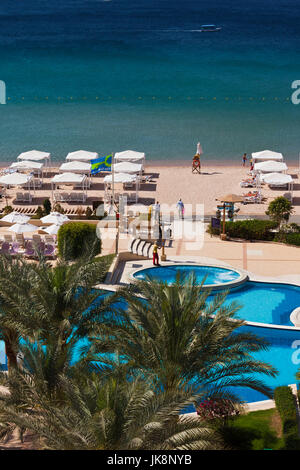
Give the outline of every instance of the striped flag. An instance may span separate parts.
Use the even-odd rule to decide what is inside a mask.
[[[109,172],[107,171],[111,171],[112,163],[112,154],[109,155],[105,157],[100,157],[91,161],[91,174],[94,175],[102,171]]]

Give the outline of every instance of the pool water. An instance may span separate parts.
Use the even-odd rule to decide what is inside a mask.
[[[277,369],[278,373],[275,378],[270,377],[259,374],[253,374],[252,376],[262,381],[273,389],[278,386],[283,385],[288,385],[296,383],[296,374],[300,368],[300,331],[294,330],[289,330],[277,329],[262,327],[246,326],[239,329],[244,332],[247,331],[264,338],[271,344],[268,350],[253,354],[255,358],[268,363]],[[253,402],[268,399],[264,395],[251,389],[237,388],[238,396],[246,402]]]
[[[290,320],[290,315],[295,308],[300,306],[300,287],[291,285],[248,281],[238,287],[232,288],[228,294],[225,302],[226,306],[235,301],[242,307],[237,313],[237,316],[247,321],[269,324],[289,326],[293,326]],[[213,300],[211,296],[209,300]]]
[[[211,266],[206,266],[194,265],[196,266],[182,265],[177,265],[153,267],[141,270],[133,274],[136,279],[144,279],[148,278],[166,282],[168,285],[175,284],[178,273],[187,277],[193,274],[195,277],[198,284],[201,284],[204,279],[204,285],[213,285],[222,284],[234,281],[240,278],[241,275],[236,271],[230,269]]]

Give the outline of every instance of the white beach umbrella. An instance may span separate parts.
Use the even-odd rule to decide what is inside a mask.
[[[126,151],[116,153],[114,159],[115,157],[115,161],[124,161],[131,162],[144,161],[145,159],[145,153],[141,152],[134,151],[130,150],[126,150]]]
[[[30,219],[30,217],[24,214],[22,214],[16,211],[14,211],[10,213],[3,217],[2,217],[1,221],[2,221],[14,224],[17,223],[25,223],[29,221]]]
[[[252,153],[252,158],[256,161],[262,161],[271,160],[282,161],[283,159],[283,155],[280,153],[269,150],[263,150],[265,151],[256,152]]]
[[[22,161],[14,162],[10,165],[10,168],[18,170],[42,170],[44,163],[38,162],[39,161],[20,160]]]
[[[17,158],[19,159],[17,160],[27,160],[34,161],[49,160],[50,158],[50,153],[46,152],[39,151],[35,150],[31,150],[31,151],[24,152],[20,154]]]
[[[84,182],[87,178],[87,176],[82,174],[72,173],[67,172],[65,173],[57,174],[52,178],[51,182],[59,184],[74,184],[78,183],[79,184]]]
[[[255,171],[259,171],[271,173],[278,172],[286,171],[288,168],[285,162],[276,161],[268,160],[270,161],[265,161],[257,163],[255,163],[254,168]]]
[[[23,185],[27,183],[31,180],[33,176],[29,174],[15,173],[11,173],[13,174],[8,174],[0,177],[0,184],[5,185],[10,185],[14,186]]]
[[[56,225],[58,224],[54,224],[50,226],[42,229],[44,231],[51,235],[57,235],[58,231],[62,224]]]
[[[16,223],[7,230],[20,234],[18,233],[32,232],[38,230],[38,227],[32,224],[26,223]]]
[[[70,220],[67,216],[58,212],[51,212],[51,213],[45,216],[40,219],[42,223],[46,223],[60,225]]]
[[[125,162],[120,162],[115,164],[114,167],[115,174],[116,173],[136,174],[142,171],[143,165],[141,164],[130,162],[123,161]]]
[[[199,141],[197,145],[197,149],[196,154],[198,155],[200,155],[204,152],[203,151],[202,147]]]
[[[117,183],[130,183],[136,181],[136,175],[127,174],[123,173],[116,173],[114,176],[114,182]],[[105,175],[104,182],[107,183],[111,183],[112,181],[112,175],[107,175],[106,177]]]
[[[72,160],[62,164],[59,168],[59,171],[64,172],[79,172],[86,173],[86,172],[90,173],[91,171],[91,165],[89,162],[85,162],[73,160]]]
[[[89,164],[91,160],[98,158],[98,153],[94,152],[87,151],[83,150],[77,150],[79,151],[69,152],[66,158],[67,161],[74,161],[89,162]]]
[[[273,185],[282,185],[292,183],[293,181],[292,177],[290,175],[278,173],[271,173],[261,176],[261,178],[265,183]]]

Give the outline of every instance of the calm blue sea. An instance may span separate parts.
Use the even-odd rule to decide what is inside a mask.
[[[20,152],[34,148],[51,152],[54,160],[63,160],[69,151],[85,149],[105,154],[128,149],[145,151],[149,159],[170,161],[191,158],[200,139],[207,159],[240,162],[240,154],[268,148],[282,152],[288,160],[297,160],[300,149],[300,107],[290,103],[291,83],[300,78],[300,6],[298,0],[105,0],[28,0],[22,1],[0,0],[0,79],[5,81],[7,89],[7,105],[0,105],[0,161],[13,161]],[[223,28],[219,33],[199,33],[200,24],[213,23]]]

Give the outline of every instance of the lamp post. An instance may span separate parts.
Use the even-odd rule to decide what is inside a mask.
[[[226,240],[226,224],[225,219],[226,215],[225,208],[225,201],[223,204],[223,230],[221,235],[221,239],[224,240]]]

